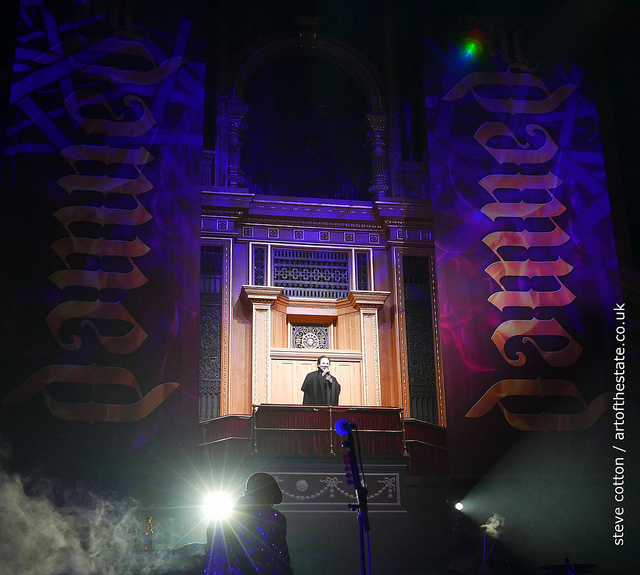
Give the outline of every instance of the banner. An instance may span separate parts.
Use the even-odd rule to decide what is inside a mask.
[[[624,314],[597,113],[588,72],[575,63],[565,67],[551,61],[547,66],[522,58],[521,33],[477,34],[475,42],[485,41],[485,58],[474,60],[474,51],[452,44],[446,55],[433,42],[427,45],[433,68],[441,71],[442,82],[427,97],[431,186],[436,244],[438,293],[451,472],[455,476],[477,476],[489,469],[520,437],[537,432],[575,432],[566,436],[578,441],[591,427],[606,425],[608,439],[614,388],[610,359],[616,346],[616,314]]]
[[[69,473],[91,470],[117,472],[124,464],[143,472],[135,458],[153,445],[156,458],[162,455],[164,441],[197,445],[197,436],[179,436],[197,429],[200,220],[199,162],[202,147],[204,54],[203,45],[194,41],[193,22],[167,3],[87,3],[67,11],[39,0],[22,0],[14,63],[0,205],[4,267],[1,403],[1,431],[25,466]]]

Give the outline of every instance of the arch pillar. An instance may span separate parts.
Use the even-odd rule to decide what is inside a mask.
[[[271,403],[271,371],[270,367],[271,355],[271,308],[283,290],[279,288],[260,286],[246,286],[242,286],[241,298],[252,310],[252,361],[251,396],[253,405],[258,405],[262,403]]]

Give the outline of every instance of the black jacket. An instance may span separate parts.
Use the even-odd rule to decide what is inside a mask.
[[[316,371],[307,374],[301,388],[304,393],[303,401],[303,405],[338,405],[340,391],[341,387],[336,378],[331,374],[331,383],[323,376],[321,368]]]

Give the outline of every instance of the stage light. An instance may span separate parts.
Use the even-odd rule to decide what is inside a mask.
[[[206,497],[203,506],[206,517],[210,520],[221,520],[227,518],[232,512],[234,505],[233,501],[230,495],[223,492],[216,492],[214,493],[209,493]]]
[[[472,40],[468,40],[463,46],[462,49],[462,53],[463,57],[467,59],[471,59],[477,56],[480,50],[480,47],[478,43]]]
[[[462,511],[462,510],[464,507],[463,503],[459,502],[456,502],[454,506],[458,511]]]
[[[466,61],[475,61],[483,54],[485,42],[484,35],[478,30],[472,30],[468,35],[463,38],[459,45],[459,53],[461,58]]]

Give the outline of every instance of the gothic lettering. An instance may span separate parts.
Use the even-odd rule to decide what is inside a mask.
[[[162,63],[158,64],[150,51],[141,43],[134,41],[109,38],[94,46],[91,50],[87,50],[88,55],[82,52],[71,57],[74,66],[85,76],[117,84],[149,85],[159,83],[174,73],[185,63],[185,59],[181,57],[169,58]],[[99,61],[100,57],[116,54],[126,56],[127,61],[139,60],[141,69],[131,69],[119,68],[114,65],[102,66],[92,63]],[[80,60],[88,57],[93,61],[86,64]],[[91,59],[91,53],[97,54],[98,58],[94,55]],[[144,65],[148,69],[142,69]]]
[[[481,106],[489,112],[515,114],[541,114],[553,111],[565,101],[578,86],[571,84],[562,86],[550,93],[542,80],[530,73],[509,71],[507,72],[479,72],[470,74],[465,77],[444,96],[443,100],[448,101],[458,100],[470,92]],[[490,98],[480,95],[477,88],[483,86],[493,86],[529,88],[532,93],[544,94],[546,98],[536,99],[509,99]]]
[[[553,160],[559,148],[547,130],[538,123],[524,124],[524,133],[515,133],[507,122],[490,121],[481,125],[474,135],[475,140],[500,166],[513,164],[519,167],[520,173],[496,173],[485,176],[479,183],[494,201],[481,207],[481,212],[493,222],[506,226],[489,233],[482,240],[498,259],[487,266],[485,271],[501,289],[488,297],[488,302],[507,315],[490,337],[505,362],[519,370],[525,365],[534,351],[548,364],[558,369],[575,365],[582,352],[582,347],[552,315],[554,309],[570,305],[576,298],[561,279],[571,274],[573,267],[558,254],[554,257],[547,254],[567,243],[572,238],[555,222],[567,209],[553,192],[564,182],[551,170],[539,175],[541,166]],[[601,416],[610,398],[603,394],[587,406],[574,384],[565,380],[524,379],[520,377],[501,381],[493,385],[468,413],[466,417],[481,417],[498,404],[509,425],[521,430],[582,429],[591,425]],[[490,73],[478,72],[466,76],[444,97],[444,101],[457,101],[470,93],[484,110],[494,113],[535,115],[550,112],[558,108],[577,87],[568,83],[550,92],[541,79],[530,73],[511,70],[504,72]],[[514,395],[567,395],[578,398],[586,409],[581,414],[513,414],[501,402],[502,398]],[[545,318],[515,319],[513,314],[517,309],[534,311],[545,308]],[[514,259],[514,249],[526,250],[526,257]],[[533,285],[547,289],[533,289]]]
[[[134,289],[145,284],[148,280],[131,258],[139,257],[147,253],[149,249],[140,239],[132,241],[108,240],[101,238],[63,238],[52,245],[53,249],[63,262],[67,265],[68,269],[55,272],[48,278],[62,290],[72,285],[95,288],[99,290],[107,288]],[[68,263],[68,256],[72,254],[86,254],[100,256],[119,256],[127,260],[132,269],[128,272],[120,272],[97,270],[83,270],[71,269]]]
[[[508,306],[525,307],[532,309],[545,306],[562,306],[567,305],[575,299],[575,295],[559,280],[559,276],[567,275],[574,268],[561,259],[554,261],[533,262],[529,260],[520,262],[516,261],[500,261],[489,265],[485,270],[502,288],[503,292],[496,292],[489,297],[488,301],[502,311]],[[523,291],[509,291],[503,286],[502,279],[508,276],[513,277],[526,277],[530,279],[536,277],[553,277],[561,285],[558,291],[539,291],[535,290]]]
[[[521,343],[531,343],[545,360],[549,364],[555,367],[568,367],[576,362],[582,351],[582,347],[562,327],[555,319],[541,320],[534,318],[530,320],[509,320],[502,323],[495,331],[491,338],[505,360],[512,365],[517,366],[524,365],[527,359],[524,353],[520,351],[516,352],[517,360],[508,357],[505,347],[508,340],[517,337],[521,338]],[[557,336],[568,342],[562,350],[555,350],[543,349],[544,336]]]
[[[508,423],[516,429],[523,431],[576,431],[589,428],[599,419],[608,408],[613,394],[602,394],[596,398],[588,405],[577,387],[571,382],[564,380],[552,380],[540,378],[534,380],[518,379],[503,380],[494,384],[467,413],[465,417],[474,418],[482,417],[498,405]],[[533,396],[541,398],[550,396],[569,397],[574,398],[582,404],[584,411],[574,414],[526,413],[513,413],[504,406],[501,399],[515,396]]]
[[[88,422],[132,422],[144,418],[163,402],[180,385],[176,383],[163,383],[153,388],[147,395],[143,395],[136,379],[132,373],[126,369],[118,367],[101,366],[93,364],[88,366],[78,365],[52,365],[42,368],[32,375],[2,401],[2,405],[11,406],[18,405],[30,399],[39,391],[43,391],[48,406],[53,415],[61,419]],[[132,403],[105,404],[93,402],[83,403],[63,402],[52,398],[46,389],[49,384],[58,383],[80,383],[94,386],[98,384],[116,386],[124,386],[133,390],[140,400]]]
[[[71,351],[78,350],[82,345],[82,340],[80,336],[74,333],[71,337],[71,343],[64,342],[60,336],[60,330],[65,322],[72,320],[79,320],[79,327],[91,327],[104,348],[111,353],[120,354],[127,354],[137,350],[147,337],[147,335],[135,319],[131,316],[120,302],[111,303],[98,301],[94,302],[76,301],[67,301],[56,306],[48,315],[46,319],[48,325],[58,344],[64,349]],[[103,325],[97,320],[110,320],[109,325],[113,330],[116,326],[111,322],[116,321],[130,326],[127,333],[123,335],[108,335],[102,332],[110,328],[99,326]]]
[[[529,150],[529,143],[521,144],[511,130],[508,129],[503,123],[497,122],[488,122],[479,128],[474,137],[482,146],[486,150],[501,164],[508,163],[514,163],[518,165],[526,163],[537,164],[546,162],[554,156],[558,148],[549,135],[541,126],[534,124],[527,126],[526,131],[528,135],[533,137],[536,132],[541,133],[545,135],[545,142],[540,149]],[[489,140],[494,137],[507,137],[512,140],[521,149],[501,148],[493,147],[488,145]]]
[[[140,117],[133,121],[124,121],[124,115],[116,116],[113,111],[109,102],[102,94],[94,91],[75,91],[64,101],[68,111],[88,134],[98,134],[137,137],[145,134],[154,126],[156,122],[145,102],[137,96],[129,95],[123,99],[123,104],[128,108],[133,109],[135,104],[143,110]],[[101,118],[89,118],[79,114],[81,107],[90,105],[103,107],[114,120],[109,120]]]

